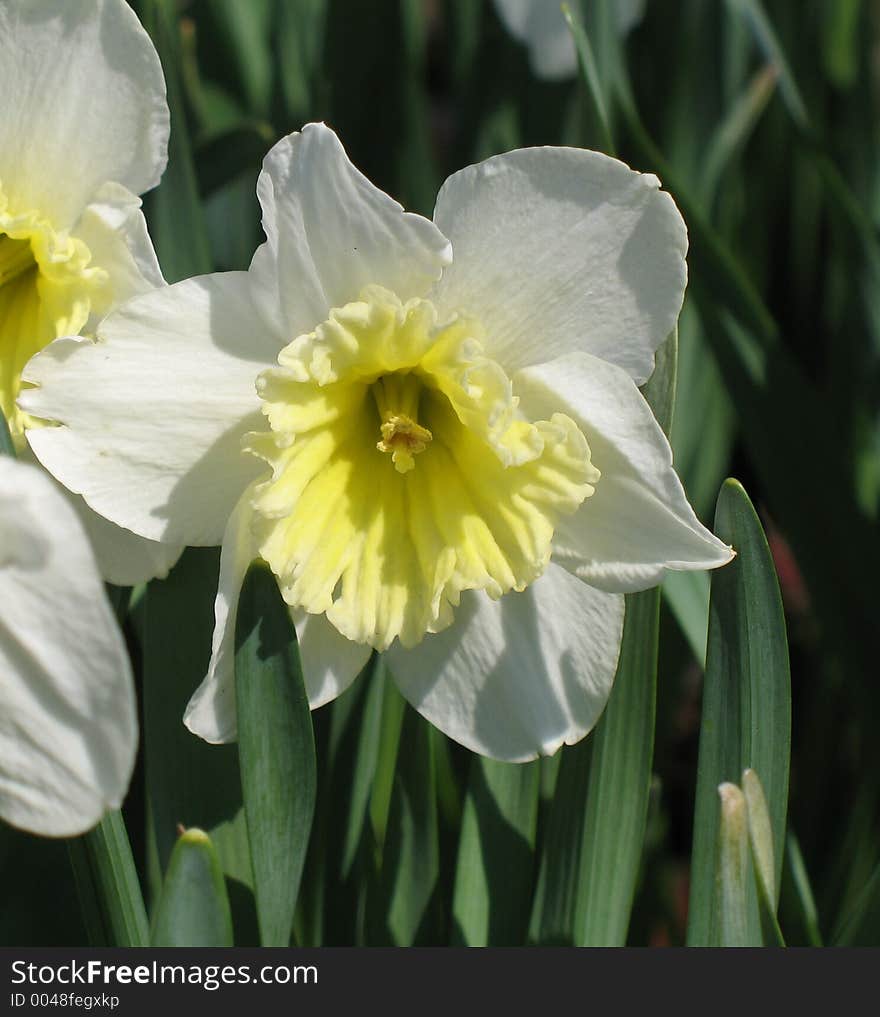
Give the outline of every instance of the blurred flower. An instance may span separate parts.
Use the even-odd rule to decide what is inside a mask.
[[[126,648],[107,601],[88,540],[68,500],[59,493],[54,483],[39,468],[0,457],[0,706],[0,817],[20,828],[49,836],[73,836],[93,827],[106,809],[119,807],[129,784],[137,746],[137,721],[133,682]]]
[[[562,0],[494,0],[496,11],[501,21],[513,37],[527,46],[531,69],[537,77],[555,80],[573,76],[577,70],[577,55],[571,35],[562,12]],[[619,34],[624,35],[640,21],[644,15],[646,0],[611,0]]]
[[[25,453],[24,431],[41,424],[16,407],[23,367],[33,354],[58,336],[93,330],[100,317],[120,301],[164,283],[148,234],[137,195],[157,184],[165,165],[169,122],[161,64],[146,33],[124,0],[79,0],[74,4],[52,0],[6,0],[0,7],[0,230],[0,410],[6,417],[19,453]],[[129,585],[166,570],[174,554],[98,518],[80,501],[76,507],[92,538],[107,580]]]
[[[675,326],[685,287],[686,230],[680,214],[657,180],[598,153],[563,148],[519,149],[455,173],[439,193],[434,222],[404,211],[356,170],[329,128],[312,124],[273,147],[257,184],[267,238],[247,271],[203,276],[137,298],[101,323],[98,342],[61,338],[28,364],[24,409],[63,424],[33,432],[33,448],[46,466],[102,514],[154,540],[223,545],[211,671],[187,709],[187,725],[210,742],[235,737],[232,653],[236,604],[242,577],[256,553],[268,560],[294,613],[310,700],[315,707],[344,691],[376,648],[384,650],[401,691],[423,715],[460,743],[489,756],[520,761],[577,740],[594,725],[607,699],[619,656],[624,593],[657,584],[667,569],[705,569],[726,563],[733,553],[698,522],[674,473],[669,445],[637,388],[652,373],[654,351]]]

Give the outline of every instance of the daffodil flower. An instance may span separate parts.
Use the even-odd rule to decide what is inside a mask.
[[[668,569],[707,569],[726,563],[733,553],[698,522],[673,471],[670,447],[637,387],[652,373],[654,351],[675,326],[686,284],[686,229],[679,213],[656,179],[598,153],[556,147],[513,151],[455,173],[440,190],[433,222],[405,211],[356,171],[331,129],[310,124],[269,151],[258,184],[266,238],[247,271],[203,276],[139,297],[104,320],[96,341],[62,338],[29,363],[23,409],[59,423],[29,435],[37,455],[56,476],[109,518],[149,538],[174,543],[223,544],[213,652],[208,676],[189,705],[186,724],[209,742],[235,738],[233,631],[241,577],[256,554],[268,561],[294,617],[312,706],[331,700],[349,686],[374,648],[384,651],[400,690],[418,711],[453,738],[481,754],[521,761],[579,739],[594,725],[609,695],[619,653],[625,592],[656,585]]]
[[[0,818],[31,832],[53,836],[73,836],[93,827],[105,810],[119,806],[130,781],[137,744],[137,720],[133,682],[126,647],[107,601],[89,542],[73,509],[48,476],[37,467],[0,457],[0,742]]]
[[[22,369],[32,355],[58,336],[93,331],[98,319],[117,303],[164,283],[148,234],[137,196],[157,184],[165,166],[169,121],[162,67],[146,32],[124,0],[78,0],[73,4],[51,0],[5,0],[0,6],[0,311],[0,411],[6,416],[19,454],[25,453],[24,431],[41,423],[16,407]],[[80,502],[75,506],[92,539],[106,579],[129,585],[167,571],[175,550],[142,539],[102,519]]]
[[[560,80],[574,75],[577,70],[577,56],[573,40],[564,17],[560,0],[494,0],[496,14],[513,37],[527,46],[530,66],[536,77],[551,80]],[[616,29],[621,36],[626,35],[644,16],[646,0],[611,0]]]

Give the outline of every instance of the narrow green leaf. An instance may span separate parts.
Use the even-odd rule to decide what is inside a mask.
[[[406,703],[393,681],[389,680],[386,671],[380,724],[379,749],[369,808],[371,824],[376,842],[381,847],[385,842],[404,716]]]
[[[841,920],[833,938],[833,945],[838,946],[868,946],[877,947],[880,943],[880,865],[878,865],[848,913]]]
[[[742,791],[733,783],[723,783],[718,787],[719,807],[719,828],[717,838],[717,870],[719,913],[719,945],[726,947],[761,946],[760,935],[756,938],[749,919],[748,891],[751,875],[746,804]]]
[[[663,594],[685,636],[697,662],[702,668],[705,664],[709,607],[710,578],[706,572],[668,572],[663,582],[662,589]]]
[[[759,0],[727,0],[732,9],[745,17],[764,56],[772,65],[778,74],[780,92],[793,119],[799,127],[806,130],[809,126],[809,117],[798,87],[793,77],[787,60],[771,23]]]
[[[235,677],[241,776],[262,945],[289,946],[295,907],[314,814],[317,778],[314,740],[310,710],[304,684],[294,626],[275,579],[263,562],[252,563],[241,588],[236,626]]]
[[[362,714],[357,720],[359,726],[357,747],[350,788],[342,856],[341,875],[344,880],[349,875],[362,838],[379,757],[382,726],[383,704],[389,679],[386,666],[380,654],[374,654]]]
[[[162,892],[155,915],[151,943],[154,947],[228,947],[234,945],[231,912],[222,870],[212,842],[204,831],[192,827],[181,834],[174,848]]]
[[[615,156],[616,152],[605,96],[603,92],[593,51],[587,31],[570,9],[567,4],[562,4],[562,11],[576,48],[580,73],[580,79],[591,102],[593,112],[599,126],[601,150],[610,155]]]
[[[590,769],[582,861],[575,915],[575,945],[625,946],[644,842],[651,781],[654,741],[659,619],[659,588],[628,596],[620,662],[609,702],[593,737],[593,755]]]
[[[780,898],[780,913],[790,945],[809,946],[819,947],[823,945],[818,913],[809,878],[797,839],[790,831],[786,840],[786,849]]]
[[[244,96],[248,109],[259,115],[266,115],[269,110],[272,81],[272,68],[270,55],[273,0],[250,0],[246,5],[237,0],[213,0],[205,9],[214,30],[211,40],[216,50],[212,55],[226,66],[234,69],[237,87],[235,91]]]
[[[5,416],[1,411],[0,414],[0,455],[6,455],[15,458],[15,450]]]
[[[705,157],[700,190],[706,207],[710,208],[716,196],[723,173],[742,149],[761,117],[776,88],[777,72],[773,66],[767,66],[758,71],[752,79],[744,93],[740,96],[712,136]]]
[[[549,946],[573,946],[582,860],[592,739],[589,737],[572,746],[563,746],[557,754],[560,759],[553,797],[549,805],[549,814],[543,830],[543,844],[528,933],[529,944]]]
[[[119,810],[107,814],[95,828],[80,837],[68,840],[69,852],[85,922],[92,946],[146,946],[149,941],[149,928],[140,885],[132,854],[124,821]]]
[[[736,549],[738,556],[731,564],[713,572],[708,643],[698,768],[688,931],[689,945],[713,945],[719,943],[720,931],[716,908],[718,804],[716,789],[723,782],[736,779],[747,767],[758,771],[767,797],[773,844],[784,844],[791,733],[790,679],[785,624],[773,562],[758,518],[744,490],[736,481],[728,480],[720,491],[714,531]],[[774,889],[780,886],[782,851],[774,860]],[[749,920],[758,922],[757,907]]]
[[[213,625],[213,604],[218,582],[218,558],[217,549],[187,548],[167,579],[150,583],[143,598],[144,698],[144,739],[147,795],[159,874],[166,869],[181,826],[207,830],[230,883],[229,893],[235,915],[236,932],[243,943],[256,943],[256,919],[251,891],[252,876],[243,807],[237,745],[210,745],[193,735],[182,722],[188,700],[206,674],[210,654]]]
[[[162,62],[173,126],[170,139],[168,163],[160,184],[146,199],[146,211],[151,233],[165,278],[170,282],[211,271],[212,261],[206,228],[197,187],[183,86],[180,75],[181,62],[179,28],[175,4],[167,0],[143,0],[142,19],[152,38]]]
[[[469,781],[462,814],[452,907],[453,921],[452,942],[457,945],[478,946],[517,946],[524,944],[529,916],[528,910],[535,868],[534,853],[540,783],[540,763],[514,764],[504,763],[474,755],[471,761]]]
[[[277,68],[288,118],[292,124],[299,125],[315,115],[315,110],[323,107],[318,93],[320,85],[328,0],[276,0],[276,20]]]
[[[405,714],[382,862],[381,878],[371,905],[374,940],[380,945],[423,945],[437,942],[439,851],[434,751],[429,725],[413,710],[408,708]]]

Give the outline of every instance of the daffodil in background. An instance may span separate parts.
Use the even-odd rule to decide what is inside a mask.
[[[134,764],[137,742],[137,720],[133,680],[126,647],[110,609],[89,543],[74,510],[49,477],[37,467],[0,457],[0,676],[0,818],[31,832],[53,836],[72,836],[91,828],[106,810],[120,806],[126,792]]]
[[[501,21],[513,37],[527,46],[531,69],[536,76],[545,79],[556,80],[573,77],[577,70],[577,57],[573,40],[564,17],[560,0],[494,0],[495,9]],[[646,0],[614,0],[612,7],[616,27],[621,36],[629,32],[644,16]]]
[[[403,695],[431,722],[474,751],[506,760],[525,760],[578,740],[596,723],[610,692],[618,658],[626,592],[657,585],[667,570],[708,569],[729,562],[733,552],[699,523],[672,468],[670,447],[637,388],[652,373],[654,351],[675,326],[686,284],[686,227],[658,181],[602,154],[566,148],[520,149],[457,172],[441,188],[433,221],[406,212],[355,169],[332,130],[316,123],[282,140],[268,153],[258,185],[266,237],[247,271],[199,277],[138,297],[100,323],[97,339],[61,338],[28,363],[22,410],[58,424],[28,433],[42,463],[98,512],[154,541],[223,546],[211,670],[188,707],[187,726],[211,742],[236,737],[232,656],[237,593],[249,563],[257,554],[267,560],[294,615],[311,706],[330,701],[349,685],[375,648],[384,652]]]
[[[0,404],[19,452],[25,452],[24,433],[41,423],[16,407],[22,369],[31,356],[58,336],[92,332],[103,314],[125,299],[164,284],[137,197],[157,184],[165,167],[169,122],[161,64],[148,36],[125,0],[83,0],[62,4],[49,0],[6,0],[0,7],[0,198]],[[132,584],[166,572],[177,553],[108,523],[79,502],[76,507],[92,539],[105,579],[121,584]]]

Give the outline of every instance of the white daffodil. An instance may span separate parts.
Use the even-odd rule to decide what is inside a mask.
[[[133,682],[126,648],[110,608],[88,540],[74,510],[43,470],[0,456],[0,744],[0,817],[17,827],[49,836],[73,836],[93,827],[105,810],[119,806],[130,781],[137,744],[137,721]]]
[[[495,8],[501,22],[513,37],[527,46],[530,66],[536,77],[557,81],[572,76],[577,72],[577,53],[563,14],[561,0],[494,0]],[[622,37],[643,19],[646,0],[611,0],[617,30]]]
[[[125,299],[164,284],[140,208],[139,195],[157,184],[165,166],[169,119],[162,68],[149,38],[125,0],[4,0],[0,5],[0,382],[0,410],[6,417],[19,453],[25,453],[24,431],[41,423],[16,407],[22,369],[30,357],[58,336],[92,331],[102,315]],[[129,585],[168,570],[175,551],[147,541],[98,517],[80,501],[76,507],[92,540],[106,579]]]
[[[606,701],[616,668],[624,609],[622,593],[657,584],[667,570],[722,566],[733,553],[698,522],[673,471],[670,448],[637,387],[652,372],[654,351],[676,324],[685,286],[686,229],[679,213],[656,179],[598,153],[556,147],[514,151],[453,174],[438,196],[434,222],[408,213],[354,169],[333,131],[313,124],[272,148],[257,184],[267,238],[247,271],[195,278],[135,299],[101,323],[97,341],[61,338],[30,362],[24,376],[36,386],[20,397],[26,411],[60,422],[30,434],[35,453],[53,473],[107,517],[157,541],[223,545],[212,664],[186,715],[188,727],[211,742],[235,738],[233,633],[239,585],[252,556],[262,555],[276,575],[297,627],[310,700],[315,707],[344,691],[375,648],[384,650],[400,690],[423,715],[463,745],[499,759],[524,760],[579,739],[594,725]]]

